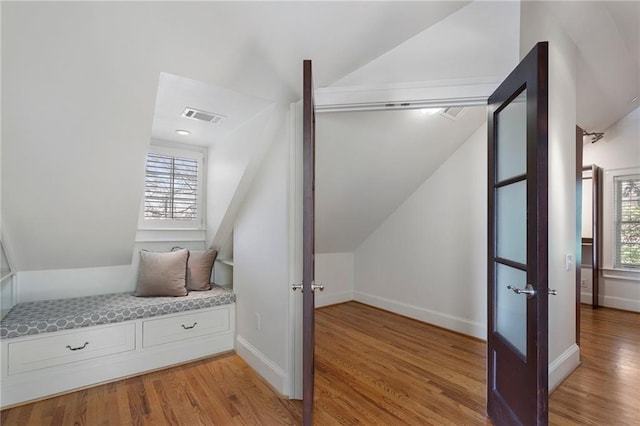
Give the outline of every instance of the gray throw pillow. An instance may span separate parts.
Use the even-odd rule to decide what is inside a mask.
[[[210,290],[211,286],[210,282],[213,265],[217,256],[217,250],[207,250],[205,251],[190,251],[190,255],[187,264],[187,290]]]
[[[187,290],[202,291],[211,290],[211,275],[214,263],[217,256],[217,250],[206,250],[204,251],[190,250],[187,265]],[[175,247],[171,250],[183,250],[179,247]]]
[[[184,249],[168,252],[153,252],[145,250],[140,250],[140,260],[137,284],[135,294],[137,296],[183,296],[187,295],[186,282],[186,274],[187,262],[189,255],[189,251]]]

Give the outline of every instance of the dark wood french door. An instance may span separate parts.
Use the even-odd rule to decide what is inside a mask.
[[[488,103],[488,207],[488,354],[487,413],[495,425],[543,425],[548,423],[548,179],[548,42],[542,42],[537,44],[491,96]]]
[[[314,374],[314,292],[316,288],[314,281],[315,266],[314,268],[315,245],[314,243],[315,193],[315,111],[311,60],[304,60],[303,65],[303,279],[302,283],[303,301],[303,426],[311,426],[313,422]]]

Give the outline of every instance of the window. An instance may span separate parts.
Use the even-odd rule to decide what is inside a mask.
[[[182,228],[201,228],[202,219],[203,172],[204,152],[152,146],[146,160],[144,194],[144,199],[141,214],[141,228],[153,229]]]
[[[616,176],[613,178],[614,190],[615,228],[615,268],[640,268],[640,174],[629,175]]]
[[[198,162],[194,159],[175,157],[150,153],[146,158],[144,219],[162,219],[197,220],[198,196]]]

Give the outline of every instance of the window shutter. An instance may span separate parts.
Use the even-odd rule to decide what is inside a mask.
[[[615,178],[616,218],[616,266],[626,268],[640,268],[640,175],[629,175]]]
[[[175,157],[149,153],[147,157],[145,183],[144,219],[198,220],[198,161],[194,159]]]

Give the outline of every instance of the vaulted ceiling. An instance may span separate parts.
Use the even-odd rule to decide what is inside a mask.
[[[2,231],[17,270],[70,268],[126,264],[131,261],[142,189],[145,155],[150,139],[159,75],[164,72],[215,85],[273,103],[287,104],[300,98],[302,59],[313,58],[316,62],[316,85],[327,85],[464,6],[467,2],[389,3],[348,2],[341,3],[249,2],[2,2]]]
[[[352,252],[426,179],[478,128],[485,118],[480,108],[465,116],[454,126],[439,116],[421,118],[415,111],[387,111],[320,114],[318,118],[318,144],[316,234],[316,251],[321,252]],[[478,78],[489,78],[500,82],[519,62],[520,8],[519,2],[473,2],[334,83],[333,86],[377,86],[398,82],[441,81],[472,81]],[[595,2],[557,2],[554,6],[555,16],[576,45],[578,58],[577,123],[589,130],[604,130],[639,105],[630,101],[638,95],[640,53],[639,46],[640,2],[627,3]]]
[[[145,154],[151,137],[159,83],[163,72],[219,88],[286,110],[287,105],[300,99],[302,59],[314,59],[315,87],[381,82],[473,77],[503,77],[517,57],[517,4],[484,2],[246,2],[2,2],[1,6],[2,80],[2,235],[9,245],[16,270],[49,269],[114,265],[130,263],[142,190]],[[629,100],[620,98],[638,96],[638,52],[637,33],[640,4],[574,2],[557,13],[576,42],[585,65],[579,88],[579,117],[593,130],[605,127],[631,108]],[[204,135],[199,143],[213,147],[220,138]],[[221,115],[233,109],[231,104],[219,106]],[[340,128],[346,126],[337,116],[331,125]]]

